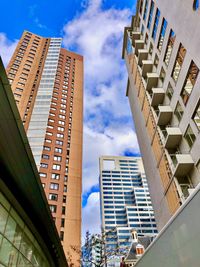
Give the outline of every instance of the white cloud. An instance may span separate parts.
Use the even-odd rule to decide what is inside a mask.
[[[112,8],[108,10],[101,10],[101,0],[92,0],[88,2],[88,8],[82,13],[80,17],[76,18],[68,23],[64,28],[64,45],[67,47],[72,47],[76,46],[78,51],[84,55],[85,59],[85,74],[88,81],[92,79],[96,82],[100,82],[109,80],[119,74],[119,61],[121,61],[122,38],[124,26],[129,24],[130,10],[128,9],[119,10]]]
[[[109,125],[109,127],[105,128],[103,133],[100,133],[86,126],[84,128],[84,148],[83,157],[85,161],[83,172],[83,193],[87,192],[92,186],[98,184],[99,170],[99,157],[103,155],[123,155],[124,151],[128,150],[133,153],[138,153],[139,151],[136,135],[133,130],[129,125],[123,124],[123,128],[121,124],[116,125]]]
[[[7,38],[6,34],[1,32],[0,35],[0,56],[1,56],[5,67],[7,66],[16,47],[18,42],[18,40],[12,41],[11,41]]]
[[[99,168],[99,157],[103,155],[123,155],[124,151],[128,150],[133,153],[139,153],[136,135],[133,129],[133,124],[130,112],[128,101],[125,95],[127,80],[127,74],[121,56],[124,27],[130,24],[130,18],[132,11],[126,8],[122,9],[118,9],[112,8],[103,10],[101,6],[103,0],[90,0],[83,3],[84,11],[63,27],[63,42],[65,47],[76,51],[84,56],[85,83],[84,94],[84,111],[85,115],[84,130],[84,151],[83,158],[84,162],[83,173],[83,193],[89,192],[94,185],[98,184]],[[87,204],[83,209],[83,234],[87,229],[96,231],[99,220],[94,215],[99,208],[98,193],[93,193],[89,196]]]
[[[85,233],[88,229],[91,234],[100,232],[100,214],[99,197],[99,193],[97,192],[95,193],[93,193],[88,197],[87,204],[83,209],[82,226],[82,233],[83,233],[82,237],[82,241],[84,241]]]

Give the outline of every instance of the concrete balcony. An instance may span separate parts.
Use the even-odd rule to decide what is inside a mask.
[[[135,55],[138,56],[138,54],[139,50],[144,48],[144,41],[139,39],[140,40],[135,40]]]
[[[138,65],[141,66],[142,66],[142,62],[143,60],[147,60],[148,56],[148,50],[144,49],[138,49]]]
[[[146,78],[146,82],[147,84],[146,89],[147,91],[151,91],[153,87],[155,88],[157,87],[158,79],[159,77],[157,73],[147,73]]]
[[[135,48],[135,42],[136,40],[140,40],[141,34],[139,31],[133,31],[131,36],[132,38],[132,43]]]
[[[165,148],[169,149],[176,148],[179,144],[181,140],[182,136],[182,133],[179,127],[166,127],[166,128],[163,132],[164,137],[165,135]]]
[[[165,94],[165,92],[163,88],[152,88],[152,92],[151,96],[152,98],[151,102],[151,106],[157,106],[163,103],[164,98]]]
[[[143,78],[146,78],[147,77],[147,73],[151,73],[152,71],[153,66],[153,62],[150,60],[143,60],[142,63],[142,74]]]
[[[160,125],[165,125],[169,124],[170,121],[172,117],[173,112],[171,107],[169,106],[162,106],[160,105],[156,111],[157,117],[158,115],[157,124]]]
[[[170,154],[173,165],[172,163],[172,168],[173,176],[178,177],[183,177],[187,175],[189,175],[188,174],[194,165],[194,162],[190,154],[174,154],[172,155],[171,156]]]

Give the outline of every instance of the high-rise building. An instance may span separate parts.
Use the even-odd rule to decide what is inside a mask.
[[[64,249],[69,262],[70,258],[74,265],[77,266],[80,255],[70,248],[73,246],[80,250],[81,239],[81,200],[82,166],[82,132],[83,88],[83,58],[79,55],[61,48],[62,38],[43,38],[27,31],[25,31],[22,36],[7,68],[7,73],[18,108],[26,130],[32,151],[41,179],[57,229],[60,235]]]
[[[106,251],[115,252],[117,249],[123,253],[129,250],[132,240],[132,231],[136,230],[139,236],[155,236],[157,232],[157,229],[147,183],[146,177],[144,171],[142,160],[140,157],[131,157],[109,156],[102,156],[100,159],[100,191],[101,195],[100,199],[101,205],[101,214],[102,226],[105,232],[105,239]]]
[[[52,218],[44,191],[41,185],[40,179],[22,122],[9,84],[3,64],[0,57],[0,148],[0,239],[0,265],[5,267],[14,266],[18,267],[22,266],[58,267],[66,267],[68,266],[62,245],[56,228]]]
[[[128,73],[127,95],[129,99],[142,156],[147,177],[157,222],[160,229],[164,226],[169,219],[192,192],[194,187],[199,183],[200,179],[200,96],[199,91],[200,77],[199,73],[200,63],[199,47],[200,43],[199,34],[197,30],[200,25],[199,15],[199,1],[185,1],[177,2],[165,0],[139,0],[137,4],[137,11],[130,27],[126,27],[124,33],[123,56],[126,62]]]

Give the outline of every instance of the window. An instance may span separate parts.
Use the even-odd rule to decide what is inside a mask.
[[[65,115],[59,115],[59,118],[64,119],[66,118]]]
[[[62,148],[55,147],[55,152],[60,153],[62,153]]]
[[[40,177],[46,178],[47,176],[47,174],[45,173],[39,173]]]
[[[64,134],[62,134],[58,133],[57,136],[58,138],[62,138],[63,139],[64,138]]]
[[[52,213],[55,213],[57,209],[57,206],[55,205],[49,205],[49,207]]]
[[[166,31],[167,25],[167,20],[166,22],[165,18],[163,18],[161,29],[161,30],[158,43],[158,50],[161,51],[163,44]]]
[[[64,128],[62,127],[58,127],[58,129],[57,127],[58,131],[64,132]]]
[[[41,168],[48,168],[48,164],[42,163],[40,165]]]
[[[60,108],[60,113],[66,114],[65,113],[67,112],[65,110],[61,109]]]
[[[141,0],[140,3],[140,14],[142,14],[143,4],[143,0]]]
[[[176,36],[174,32],[173,33],[173,29],[172,31],[171,29],[168,42],[166,51],[164,59],[164,61],[168,67],[169,62],[172,52],[172,51],[174,44]]]
[[[148,21],[147,28],[150,29],[151,25],[152,19],[154,8],[154,1],[151,1],[150,11]]]
[[[58,194],[56,194],[50,193],[49,196],[49,200],[57,201],[58,199]]]
[[[61,162],[62,158],[61,156],[54,156],[54,161],[58,161]]]
[[[194,142],[195,142],[196,138],[195,134],[194,134],[192,129],[190,125],[189,125],[184,136],[190,148],[192,147]]]
[[[63,192],[67,192],[67,187],[68,186],[64,185],[64,189]]]
[[[191,94],[193,88],[195,84],[199,71],[199,70],[195,63],[192,61],[189,68],[186,79],[184,85],[184,87],[181,93],[181,96],[185,105],[186,105],[188,101]]]
[[[64,227],[65,225],[65,219],[63,218],[61,218],[61,227]]]
[[[144,10],[143,19],[146,20],[147,13],[148,5],[148,0],[145,1],[145,6]]]
[[[173,78],[175,82],[177,82],[181,69],[183,62],[186,52],[186,49],[182,46],[184,45],[180,44],[176,59],[172,73],[172,78]]]
[[[174,113],[176,116],[178,120],[179,121],[180,121],[183,115],[183,111],[182,107],[179,102],[178,102],[175,109]]]
[[[44,145],[43,150],[50,151],[51,150],[50,147],[45,146]]]
[[[60,121],[59,119],[58,124],[63,125],[65,125],[65,122],[64,121]]]
[[[152,56],[153,50],[153,44],[151,43],[150,42],[149,51],[150,56]]]
[[[50,183],[50,189],[57,190],[59,189],[59,184],[55,183]]]
[[[141,34],[143,38],[144,35],[144,25],[142,25],[141,30]]]
[[[65,207],[62,207],[62,214],[65,215],[65,211],[66,211]]]
[[[173,95],[174,91],[170,83],[169,82],[168,87],[166,93],[166,94],[170,100],[171,100],[171,99]]]
[[[162,66],[160,74],[160,80],[162,83],[163,85],[166,75],[165,71]]]
[[[157,69],[159,62],[159,58],[157,54],[155,54],[154,63],[154,67]]]
[[[60,179],[60,175],[55,173],[52,173],[51,177],[52,179],[56,179],[56,180]]]
[[[56,144],[59,145],[63,146],[61,145],[63,145],[63,141],[57,140],[56,139]]]
[[[52,169],[55,170],[60,170],[61,169],[61,165],[57,164],[53,164],[53,165]]]
[[[64,232],[62,230],[60,233],[60,240],[63,241],[64,239]]]
[[[160,16],[160,12],[158,8],[157,7],[156,14],[154,24],[152,35],[152,37],[155,41],[156,38],[156,36],[159,20]]]
[[[195,11],[199,9],[199,0],[194,0],[193,3],[193,10]]]
[[[51,157],[49,155],[43,154],[42,153],[42,158],[45,159],[49,159]]]
[[[66,203],[66,196],[64,194],[63,199],[63,203]]]
[[[200,129],[200,100],[198,103],[195,111],[192,118],[193,118],[193,120],[195,123],[199,131]]]

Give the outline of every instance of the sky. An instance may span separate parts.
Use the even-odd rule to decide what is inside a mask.
[[[139,155],[139,150],[133,122],[127,97],[126,96],[127,74],[124,62],[121,58],[123,33],[124,27],[130,25],[131,21],[131,17],[135,12],[136,4],[136,0],[59,0],[55,1],[51,0],[46,1],[42,0],[15,0],[10,5],[10,1],[3,1],[0,8],[6,12],[1,12],[0,21],[0,51],[5,67],[8,63],[10,58],[23,31],[27,30],[39,35],[46,37],[63,37],[63,42],[62,47],[84,55],[84,120],[83,155],[83,171],[82,234],[83,238],[87,229],[92,233],[96,233],[100,231],[100,214],[99,191],[99,157],[103,155],[112,155],[116,156],[121,155],[129,156],[134,155]]]

